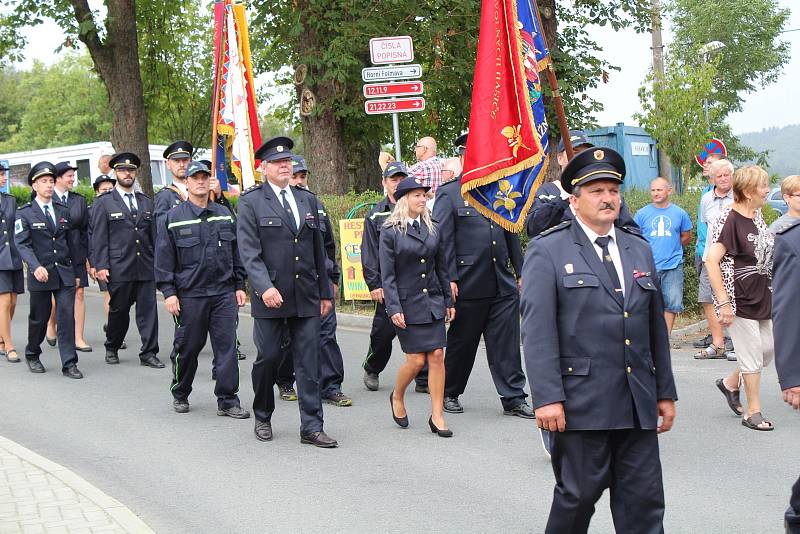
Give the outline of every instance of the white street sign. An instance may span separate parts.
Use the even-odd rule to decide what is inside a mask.
[[[422,77],[422,68],[420,64],[412,64],[408,65],[362,68],[362,81],[367,82],[388,81],[392,80],[418,78]]]
[[[395,37],[385,37],[373,38],[369,41],[371,61],[373,65],[397,63],[407,63],[414,60],[413,45],[411,36],[397,36]]]

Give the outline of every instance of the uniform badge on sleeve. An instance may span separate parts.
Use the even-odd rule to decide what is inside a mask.
[[[574,270],[573,264],[569,263],[564,265],[565,272],[568,274],[572,274]]]
[[[20,233],[23,231],[23,227],[22,220],[20,219],[16,219],[15,224],[15,235]]]

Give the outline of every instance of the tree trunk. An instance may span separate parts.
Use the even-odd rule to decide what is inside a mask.
[[[153,195],[147,127],[147,117],[145,109],[139,59],[136,20],[136,0],[107,0],[106,35],[105,42],[100,41],[87,0],[70,0],[78,22],[84,28],[78,36],[87,47],[102,81],[107,89],[113,120],[111,131],[111,141],[116,151],[130,151],[140,157],[142,163],[136,177],[146,195]]]
[[[560,136],[558,129],[558,124],[552,97],[545,93],[543,99],[547,114],[550,127],[550,149],[544,181],[551,182],[560,178],[560,168],[556,157]],[[542,31],[551,56],[558,49],[557,32],[556,5],[555,0],[537,0],[540,16]],[[554,63],[555,73],[558,77],[558,65]],[[543,75],[541,79],[546,83],[548,77]]]
[[[382,183],[381,185],[382,172],[378,163],[378,159],[380,151],[380,143],[372,141],[351,142],[351,139],[347,139],[348,146],[353,148],[349,156],[348,166],[352,178],[351,181],[352,189],[359,193],[369,190],[378,191],[382,191]]]

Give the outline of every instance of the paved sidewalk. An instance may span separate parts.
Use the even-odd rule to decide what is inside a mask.
[[[9,440],[0,436],[0,534],[20,533],[25,534],[68,534],[121,533],[152,534],[151,530],[127,508],[63,466],[58,465]]]

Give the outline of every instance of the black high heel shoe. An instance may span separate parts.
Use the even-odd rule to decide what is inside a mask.
[[[393,418],[395,423],[402,428],[408,428],[409,424],[407,416],[401,417],[397,417],[394,412],[393,401],[393,396],[394,390],[390,394],[390,406],[392,413]]]
[[[436,433],[439,437],[448,438],[453,436],[453,432],[448,429],[440,429],[434,424],[432,420],[432,415],[428,422],[432,433]]]

